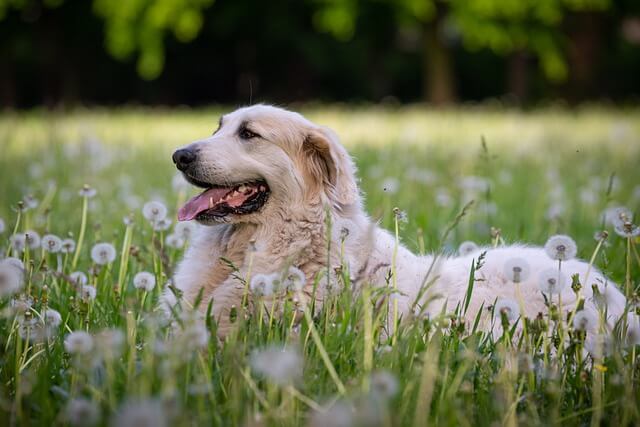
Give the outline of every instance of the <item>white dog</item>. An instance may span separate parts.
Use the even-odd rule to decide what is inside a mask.
[[[558,263],[550,258],[542,248],[515,246],[482,249],[462,257],[453,258],[428,256],[418,257],[401,245],[396,245],[395,238],[372,222],[363,209],[352,160],[333,132],[309,121],[299,114],[270,106],[258,105],[239,109],[222,117],[217,131],[210,137],[190,144],[176,151],[172,158],[189,182],[205,190],[190,200],[179,211],[179,220],[196,220],[201,224],[175,275],[175,285],[182,297],[184,306],[192,306],[199,294],[201,303],[195,309],[204,312],[213,299],[213,314],[219,322],[219,332],[224,336],[230,325],[230,308],[240,304],[247,287],[239,278],[274,273],[293,266],[301,270],[307,278],[301,295],[321,301],[327,289],[321,287],[312,295],[316,276],[345,264],[356,287],[364,284],[394,287],[392,309],[404,319],[416,314],[433,316],[465,304],[472,262],[485,252],[483,264],[476,272],[473,291],[464,315],[470,325],[482,307],[481,328],[491,324],[493,304],[513,320],[519,316],[533,317],[548,310],[538,283],[546,277],[551,288],[564,278],[564,288],[558,293],[549,293],[548,300],[560,305],[564,316],[576,307],[577,297],[571,287],[571,276],[578,274],[585,300],[584,311],[596,318],[604,312],[608,328],[624,313],[625,297],[598,271],[579,259],[562,262],[562,278],[548,273],[558,270]],[[176,303],[175,291],[167,290],[162,298],[169,307]],[[598,328],[597,322],[587,322],[588,329]],[[327,224],[331,224],[331,233],[327,233]],[[594,296],[592,284],[599,290]]]

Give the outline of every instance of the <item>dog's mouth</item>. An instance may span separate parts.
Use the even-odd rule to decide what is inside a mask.
[[[178,215],[179,221],[200,220],[218,220],[230,214],[240,215],[249,214],[258,211],[267,201],[270,191],[268,185],[264,180],[260,180],[242,183],[230,187],[214,186],[207,184],[198,182],[194,182],[190,179],[195,184],[206,189],[200,194],[192,198],[179,210]]]

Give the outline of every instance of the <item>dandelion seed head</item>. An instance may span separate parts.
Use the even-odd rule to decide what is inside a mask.
[[[142,211],[145,218],[152,223],[165,219],[167,214],[167,208],[162,202],[156,201],[150,201],[145,204]]]
[[[577,246],[574,240],[570,237],[566,235],[555,235],[550,237],[545,244],[544,249],[546,253],[551,259],[564,261],[572,259],[577,255]]]
[[[80,189],[78,193],[81,197],[92,198],[97,194],[97,191],[93,188],[91,187],[87,184],[85,184],[82,189]]]
[[[518,283],[526,281],[530,274],[530,268],[529,264],[525,259],[516,257],[508,260],[505,264],[504,269],[504,273],[509,280],[515,283]]]
[[[271,296],[274,291],[273,286],[273,282],[274,278],[273,275],[256,274],[251,278],[250,285],[250,290],[252,294],[256,296],[261,297]]]
[[[62,240],[58,236],[51,234],[47,234],[42,237],[41,243],[42,247],[46,252],[53,253],[59,253],[62,249]]]
[[[573,320],[573,327],[575,330],[582,331],[594,330],[598,324],[598,319],[596,314],[590,311],[584,309],[575,313]]]
[[[116,251],[113,245],[109,243],[98,243],[93,246],[91,253],[91,257],[95,264],[101,265],[105,265],[110,263],[114,261],[116,257]]]
[[[371,393],[375,396],[383,400],[387,400],[393,398],[398,393],[399,387],[398,381],[395,375],[390,372],[385,370],[381,370],[373,373],[371,376],[370,381]]]
[[[95,300],[97,291],[95,287],[88,285],[83,285],[81,288],[81,296],[84,301],[91,301]]]
[[[155,276],[149,272],[143,271],[138,273],[134,277],[133,282],[135,289],[141,289],[145,291],[149,292],[154,289],[156,282]]]
[[[514,300],[506,298],[498,298],[495,305],[494,310],[494,317],[501,318],[502,314],[505,314],[509,322],[511,323],[516,321],[520,315],[520,308],[517,302]]]
[[[636,225],[629,221],[624,222],[617,222],[614,226],[614,231],[620,236],[624,238],[634,238],[640,236],[640,228]]]
[[[75,271],[77,272],[72,272],[69,276],[71,282],[77,286],[82,286],[87,284],[88,280],[86,274],[80,271]]]
[[[23,270],[17,266],[15,262],[10,261],[4,260],[0,261],[0,298],[4,298],[18,293],[23,288]]]
[[[15,251],[20,253],[24,252],[24,251],[26,247],[26,238],[24,234],[15,234],[10,237],[10,242],[11,246],[14,250]]]
[[[448,190],[444,189],[445,188],[441,188],[436,191],[435,200],[436,204],[440,207],[445,207],[443,208],[449,207],[453,204],[453,199]]]
[[[1,217],[0,220],[0,234],[4,233],[6,231],[6,227],[5,222]]]
[[[460,256],[466,256],[478,251],[480,249],[478,245],[472,241],[463,241],[458,248],[458,252]]]
[[[154,231],[164,231],[168,230],[171,226],[172,225],[172,221],[167,218],[161,218],[163,219],[156,220],[151,222]]]
[[[59,312],[53,309],[47,309],[44,314],[43,316],[45,323],[48,327],[55,328],[59,327],[62,322],[62,318]]]
[[[286,385],[292,383],[301,378],[302,374],[303,364],[302,358],[298,352],[290,348],[284,348],[276,346],[272,346],[262,349],[253,351],[250,357],[250,364],[252,369],[258,374],[279,385]]]
[[[567,285],[568,281],[567,276],[562,272],[557,269],[553,268],[548,269],[544,270],[539,274],[539,278],[538,285],[539,290],[546,294],[560,294]]]
[[[398,190],[399,186],[399,182],[396,178],[390,177],[386,177],[383,181],[381,185],[383,191],[389,194],[395,194]]]
[[[39,204],[39,201],[32,195],[28,195],[23,198],[24,207],[28,210],[32,209],[36,209]]]
[[[635,313],[627,313],[627,318],[626,345],[629,347],[640,345],[640,316]]]
[[[594,234],[594,240],[598,241],[604,241],[608,238],[609,234],[606,230],[601,230],[603,231],[596,231]]]
[[[96,425],[99,421],[100,415],[100,410],[97,404],[94,402],[84,398],[76,398],[69,400],[64,411],[64,418],[71,426],[78,427],[88,427]]]
[[[165,241],[166,245],[171,248],[178,249],[183,247],[185,243],[185,239],[180,236],[174,233],[173,233],[166,235]]]
[[[88,333],[84,331],[75,331],[70,333],[65,337],[64,342],[64,347],[66,352],[73,355],[87,355],[93,350],[94,346],[94,341],[92,336]]]
[[[33,230],[28,230],[24,232],[25,240],[26,245],[31,249],[36,249],[40,247],[41,243],[41,239],[39,234]]]
[[[324,411],[318,411],[314,412],[309,421],[309,427],[351,427],[355,425],[354,409],[350,405],[343,401],[338,401],[333,404]]]
[[[67,254],[72,253],[74,252],[76,247],[76,243],[73,239],[69,238],[67,238],[61,241],[61,247],[60,252],[63,253]]]
[[[606,209],[603,214],[603,217],[606,224],[614,227],[619,224],[623,224],[626,222],[633,222],[633,215],[632,211],[628,208],[624,206],[614,206]]]
[[[182,351],[185,345],[189,348],[206,348],[209,343],[210,334],[205,325],[201,320],[189,320],[187,323],[179,334],[180,336],[178,350]]]
[[[596,359],[606,357],[612,354],[613,347],[613,343],[611,337],[607,334],[587,334],[585,341],[584,346],[591,356]]]
[[[123,349],[125,340],[124,333],[118,329],[106,329],[99,332],[95,335],[95,346],[99,355],[106,360],[111,360],[121,356]]]
[[[110,423],[111,427],[164,427],[168,426],[167,415],[161,402],[157,400],[134,400],[125,403],[120,407],[118,411],[113,417]]]
[[[196,222],[190,221],[183,221],[177,223],[174,228],[174,233],[179,236],[186,240],[190,240],[196,232],[197,226]]]
[[[298,267],[291,266],[288,270],[283,282],[284,288],[289,292],[298,292],[302,290],[306,282],[306,277],[304,273]]]

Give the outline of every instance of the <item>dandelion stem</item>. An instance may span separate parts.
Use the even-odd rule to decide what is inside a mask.
[[[76,248],[72,262],[72,270],[75,270],[81,251],[83,243],[85,233],[86,229],[87,218],[88,206],[88,197],[83,195],[82,217],[81,221],[81,225]]]
[[[118,277],[118,289],[119,295],[123,295],[122,294],[124,287],[124,282],[127,268],[128,264],[129,250],[131,244],[132,236],[133,224],[131,223],[126,225],[126,227],[122,245],[120,261]]]

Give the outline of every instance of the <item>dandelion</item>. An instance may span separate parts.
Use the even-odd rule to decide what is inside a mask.
[[[80,355],[87,355],[93,350],[94,346],[93,337],[88,333],[84,331],[75,331],[70,333],[65,337],[64,341],[64,345],[65,351],[71,354]]]
[[[640,316],[634,313],[628,313],[627,318],[626,345],[630,347],[633,346],[640,345]]]
[[[22,269],[16,267],[15,263],[3,259],[0,263],[0,298],[2,298],[15,294],[21,290],[23,285],[23,278]]]
[[[68,238],[61,241],[61,247],[60,252],[65,254],[69,254],[74,252],[76,247],[76,243],[72,238]]]
[[[551,268],[545,270],[540,273],[539,278],[538,286],[539,290],[546,294],[557,294],[561,293],[566,286],[568,282],[567,276],[563,273],[555,268]]]
[[[149,400],[136,400],[127,402],[122,405],[112,419],[110,425],[114,427],[166,427],[169,423],[165,412],[164,407],[160,401],[151,399]]]
[[[510,322],[514,322],[520,315],[520,310],[519,306],[517,302],[513,300],[505,298],[499,298],[496,302],[494,309],[494,317],[501,317],[503,313]]]
[[[603,231],[596,231],[594,234],[594,240],[598,241],[597,242],[606,240],[608,238],[609,234],[606,230],[601,230]]]
[[[174,228],[174,233],[178,236],[182,237],[183,239],[187,240],[191,239],[195,232],[197,228],[197,224],[192,221],[184,221],[176,224]]]
[[[530,272],[530,268],[528,263],[525,259],[521,258],[511,258],[505,263],[504,272],[507,277],[514,283],[519,283],[527,280],[529,276]]]
[[[152,221],[152,226],[154,231],[165,231],[171,227],[172,223],[172,221],[166,218],[165,218],[154,221]]]
[[[584,331],[593,330],[598,326],[598,321],[597,316],[593,313],[584,309],[579,311],[574,315],[573,322],[573,328],[578,331]]]
[[[64,416],[65,420],[72,426],[91,426],[95,425],[99,422],[100,412],[98,405],[94,402],[84,398],[74,398],[69,401],[65,407]]]
[[[548,239],[544,247],[546,254],[552,259],[562,261],[570,260],[576,256],[577,252],[577,246],[575,242],[571,237],[564,235],[554,235]]]
[[[446,189],[442,188],[436,191],[435,201],[438,206],[440,207],[444,207],[445,208],[451,206],[453,202],[453,199],[450,194]]]
[[[95,342],[97,353],[99,353],[102,358],[108,360],[112,360],[120,356],[122,352],[125,340],[123,332],[118,329],[105,329],[95,335]]]
[[[134,219],[133,214],[128,214],[123,217],[123,224],[128,227],[134,224]]]
[[[83,286],[87,284],[88,280],[86,274],[80,271],[77,271],[70,274],[69,277],[72,283],[76,285],[77,286]]]
[[[4,221],[1,217],[0,220],[0,234],[4,233],[6,229],[6,226]]]
[[[408,222],[408,218],[407,213],[403,211],[396,207],[393,210],[394,215],[398,223],[406,223]]]
[[[141,289],[145,291],[149,292],[154,289],[156,282],[155,276],[151,273],[144,271],[135,274],[133,281],[133,284],[136,289]]]
[[[45,322],[46,326],[51,328],[55,328],[59,327],[62,322],[62,318],[59,312],[53,309],[47,309],[44,313],[43,317]]]
[[[95,300],[97,291],[95,287],[89,285],[85,285],[81,287],[81,296],[84,301],[91,301]]]
[[[391,194],[395,194],[398,190],[399,186],[399,183],[397,179],[392,177],[388,177],[383,180],[382,185],[382,190],[387,193]]]
[[[184,246],[185,242],[184,238],[174,233],[170,234],[168,234],[165,239],[165,242],[168,247],[173,248],[181,248]]]
[[[251,279],[250,284],[250,289],[252,294],[259,297],[263,297],[272,295],[274,290],[273,287],[273,279],[272,275],[259,274],[255,274]]]
[[[184,327],[180,336],[180,342],[188,348],[206,348],[209,342],[210,334],[203,322],[198,320],[193,320]]]
[[[588,334],[585,340],[585,348],[590,354],[594,358],[600,358],[608,356],[612,353],[613,347],[613,343],[610,336],[607,334]]]
[[[9,264],[13,266],[22,272],[24,272],[25,267],[23,261],[18,258],[12,257],[8,257],[0,261],[0,264],[3,263]]]
[[[627,221],[625,222],[619,222],[614,225],[614,231],[620,236],[624,238],[634,238],[640,236],[640,227],[639,227],[631,222]]]
[[[32,230],[28,230],[24,232],[25,240],[26,245],[31,249],[36,249],[40,247],[41,243],[40,235],[36,232]]]
[[[53,253],[59,253],[62,249],[62,241],[59,237],[52,234],[48,234],[43,237],[41,243],[43,248],[46,252]]]
[[[150,201],[145,204],[142,211],[145,218],[152,223],[165,219],[167,214],[167,210],[166,206],[162,203],[158,201]]]
[[[393,398],[397,393],[399,389],[398,380],[392,373],[382,370],[383,371],[378,371],[372,374],[370,379],[371,391],[373,395],[382,399],[385,400]]]
[[[12,311],[16,314],[22,314],[32,309],[33,304],[33,300],[29,297],[24,296],[17,299],[11,300],[10,306]]]
[[[15,234],[10,237],[10,244],[14,251],[18,252],[19,253],[24,252],[24,251],[26,247],[26,238],[24,234]]]
[[[458,249],[458,251],[459,255],[464,256],[471,254],[479,250],[480,249],[478,245],[472,241],[466,241],[461,243]]]
[[[91,257],[95,264],[101,265],[105,265],[110,263],[114,261],[116,256],[116,251],[113,245],[106,243],[99,243],[94,245],[91,251]]]
[[[616,224],[620,224],[626,222],[633,222],[633,213],[627,207],[621,206],[615,206],[606,209],[603,214],[604,221],[607,225],[616,226]]]
[[[286,385],[291,383],[302,377],[303,362],[302,358],[298,352],[292,349],[273,346],[260,350],[254,350],[250,357],[250,364],[252,369],[258,374],[279,385]]]
[[[33,195],[28,195],[23,198],[24,207],[28,210],[30,209],[34,209],[38,206],[39,202]]]
[[[42,323],[36,318],[31,317],[31,312],[27,312],[19,318],[18,325],[18,332],[20,336],[23,340],[27,340],[31,342],[40,342],[44,340],[46,336],[45,330]]]
[[[283,287],[289,292],[297,292],[302,290],[304,286],[306,281],[306,277],[303,271],[296,267],[290,266],[288,270],[283,282]]]
[[[79,196],[88,198],[92,198],[98,193],[95,189],[91,187],[87,184],[85,184],[82,189],[78,191]]]

